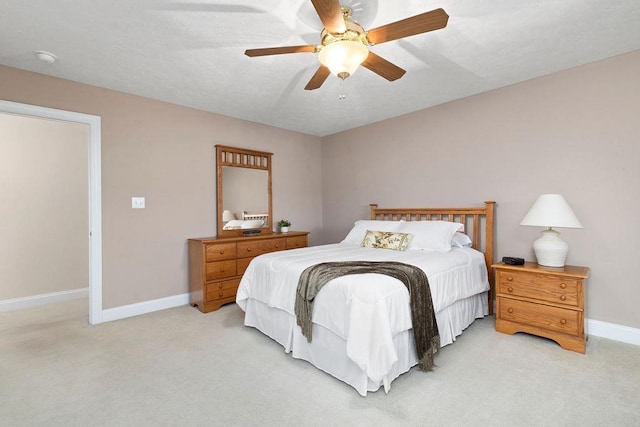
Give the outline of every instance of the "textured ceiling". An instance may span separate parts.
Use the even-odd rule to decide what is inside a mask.
[[[251,58],[244,56],[244,49],[318,43],[322,26],[309,0],[207,0],[197,1],[135,0],[3,0],[0,4],[0,64],[152,98],[318,136],[331,134],[623,53],[640,49],[640,0],[440,0],[343,0],[354,8],[354,19],[368,29],[441,7],[451,16],[445,29],[375,46],[371,50],[408,71],[403,78],[391,83],[362,67],[344,82],[347,99],[339,100],[340,80],[331,75],[318,91],[302,90],[319,65],[315,53],[304,53]],[[59,59],[53,65],[36,60],[35,50],[52,51]]]

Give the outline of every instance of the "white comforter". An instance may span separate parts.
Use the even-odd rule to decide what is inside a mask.
[[[414,265],[424,270],[429,280],[435,313],[457,301],[488,290],[487,273],[482,253],[469,248],[454,248],[450,252],[400,251],[363,248],[352,244],[340,243],[265,254],[252,260],[241,281],[235,302],[245,311],[248,299],[255,299],[271,307],[283,310],[295,317],[294,310],[296,289],[300,275],[305,268],[323,262],[356,260],[363,261],[396,261]],[[312,317],[314,323],[323,326],[344,339],[347,345],[347,356],[361,368],[374,381],[378,381],[386,374],[397,359],[392,340],[394,335],[411,328],[408,291],[402,282],[389,276],[374,274],[363,274],[340,277],[329,282],[315,298]]]

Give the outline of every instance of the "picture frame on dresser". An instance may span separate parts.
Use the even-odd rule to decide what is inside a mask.
[[[508,334],[523,332],[547,338],[557,342],[562,348],[585,354],[587,337],[584,331],[586,282],[590,271],[589,267],[566,265],[562,267],[545,267],[533,262],[525,262],[524,265],[510,265],[503,263],[494,264],[496,293],[496,331]]]

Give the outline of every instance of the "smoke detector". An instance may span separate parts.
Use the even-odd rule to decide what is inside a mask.
[[[36,51],[35,54],[38,59],[44,62],[51,64],[55,63],[57,59],[57,56],[49,52],[45,51]]]

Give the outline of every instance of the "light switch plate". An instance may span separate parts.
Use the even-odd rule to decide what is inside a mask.
[[[143,197],[132,197],[132,208],[135,209],[144,209],[145,207],[145,198]]]

